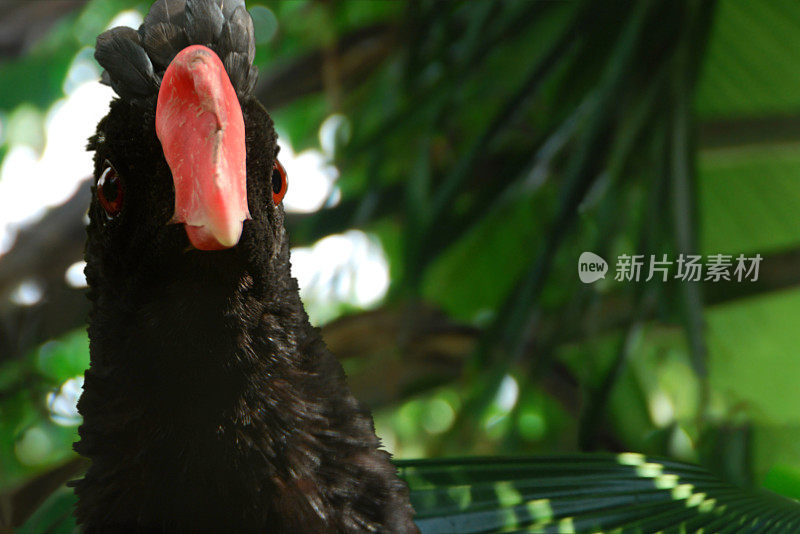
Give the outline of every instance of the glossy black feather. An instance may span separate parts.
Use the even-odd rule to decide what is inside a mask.
[[[145,27],[160,23],[167,23],[181,26],[183,23],[186,0],[158,0],[153,3],[144,19],[144,25]]]
[[[246,54],[248,65],[252,64],[255,56],[255,50],[254,29],[252,19],[243,6],[238,6],[227,19],[222,31],[220,41],[223,48],[232,52],[236,52]]]
[[[216,0],[220,6],[224,15],[226,19],[230,17],[235,10],[239,7],[245,8],[245,0]]]
[[[163,72],[178,52],[189,45],[189,40],[183,28],[179,26],[162,22],[147,26],[143,26],[144,30],[143,43],[144,48],[154,64],[159,70]]]
[[[237,52],[230,52],[224,59],[223,63],[234,87],[243,87],[247,93],[253,88],[248,83],[248,78],[250,71],[250,67],[245,54]]]
[[[186,32],[191,42],[199,44],[211,44],[217,41],[225,22],[222,10],[216,2],[207,0],[187,0],[185,5],[186,27]]]
[[[148,97],[157,92],[161,78],[169,63],[180,50],[194,43],[210,47],[230,69],[228,73],[238,94],[244,96],[251,92],[257,77],[257,69],[253,65],[255,53],[255,42],[252,20],[242,0],[157,0],[150,9],[138,31],[128,28],[115,28],[100,35],[97,41],[96,59],[105,69],[103,80],[114,88],[121,97],[129,99]],[[226,60],[232,54],[240,54]]]
[[[251,65],[248,75],[247,82],[245,86],[246,89],[245,94],[252,92],[257,82],[258,78],[259,71],[257,67]]]
[[[147,54],[141,46],[139,34],[135,30],[125,27],[116,27],[98,36],[95,54],[95,58],[106,70],[109,74],[112,85],[117,93],[124,97],[135,98],[146,96],[157,90],[160,81],[155,75],[151,61]]]

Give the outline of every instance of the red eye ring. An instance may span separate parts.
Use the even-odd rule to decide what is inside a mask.
[[[277,205],[282,201],[288,189],[288,183],[286,171],[282,165],[275,159],[271,176],[271,184],[273,195],[273,202]]]
[[[106,167],[98,180],[96,188],[97,195],[101,205],[109,218],[113,218],[120,213],[122,209],[124,193],[121,179],[111,164],[106,161]]]

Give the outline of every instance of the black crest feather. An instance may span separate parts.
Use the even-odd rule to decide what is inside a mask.
[[[110,75],[111,85],[120,96],[131,98],[146,96],[156,90],[159,85],[159,80],[155,75],[151,61],[144,49],[141,47],[139,34],[133,29],[126,27],[116,27],[98,36],[95,56],[98,62],[106,68]]]
[[[227,18],[221,34],[221,42],[224,47],[232,51],[246,54],[248,63],[252,64],[254,60],[255,50],[254,29],[252,20],[243,5],[233,10],[230,17]]]
[[[252,69],[245,55],[238,52],[233,52],[227,55],[223,63],[234,87],[248,87],[248,90],[252,88],[248,78]]]
[[[239,95],[249,94],[255,84],[258,70],[253,66],[255,51],[253,23],[243,0],[157,0],[151,7],[138,31],[124,27],[114,28],[98,36],[95,57],[100,65],[105,69],[101,81],[112,86],[121,97],[127,99],[146,98],[157,93],[161,79],[168,65],[180,50],[192,44],[204,45],[215,51],[224,64],[233,85]]]
[[[219,5],[214,2],[206,0],[187,0],[185,9],[187,34],[193,43],[201,44],[212,43],[216,41],[220,34],[224,23],[224,19],[222,11]]]
[[[144,20],[145,27],[161,22],[181,26],[184,22],[185,0],[157,0],[151,7]]]
[[[189,45],[189,41],[182,27],[162,22],[144,27],[144,35],[143,42],[144,48],[154,64],[161,70],[165,70],[166,68],[178,52]]]

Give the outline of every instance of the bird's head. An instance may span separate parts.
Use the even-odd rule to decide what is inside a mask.
[[[159,0],[154,3],[139,30],[123,27],[112,28],[98,37],[95,57],[105,70],[102,77],[119,95],[89,144],[95,151],[95,193],[90,211],[89,250],[102,255],[106,266],[124,273],[135,266],[138,274],[180,270],[190,256],[195,263],[215,261],[227,256],[252,259],[254,253],[274,258],[284,244],[282,200],[287,188],[286,174],[277,159],[276,135],[269,116],[253,95],[257,69],[252,65],[255,49],[252,22],[242,0]]]

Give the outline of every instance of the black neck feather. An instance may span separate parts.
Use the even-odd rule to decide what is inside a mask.
[[[259,532],[416,532],[405,486],[397,477],[387,454],[379,450],[369,413],[347,391],[341,366],[323,345],[302,308],[295,281],[290,277],[286,243],[265,269],[244,261],[247,253],[231,250],[224,272],[200,261],[191,273],[175,277],[167,284],[145,285],[124,294],[94,288],[90,330],[92,365],[86,374],[85,391],[78,406],[85,419],[76,450],[93,460],[86,477],[75,484],[79,499],[77,514],[87,532],[216,531]],[[244,239],[256,228],[246,225]]]

